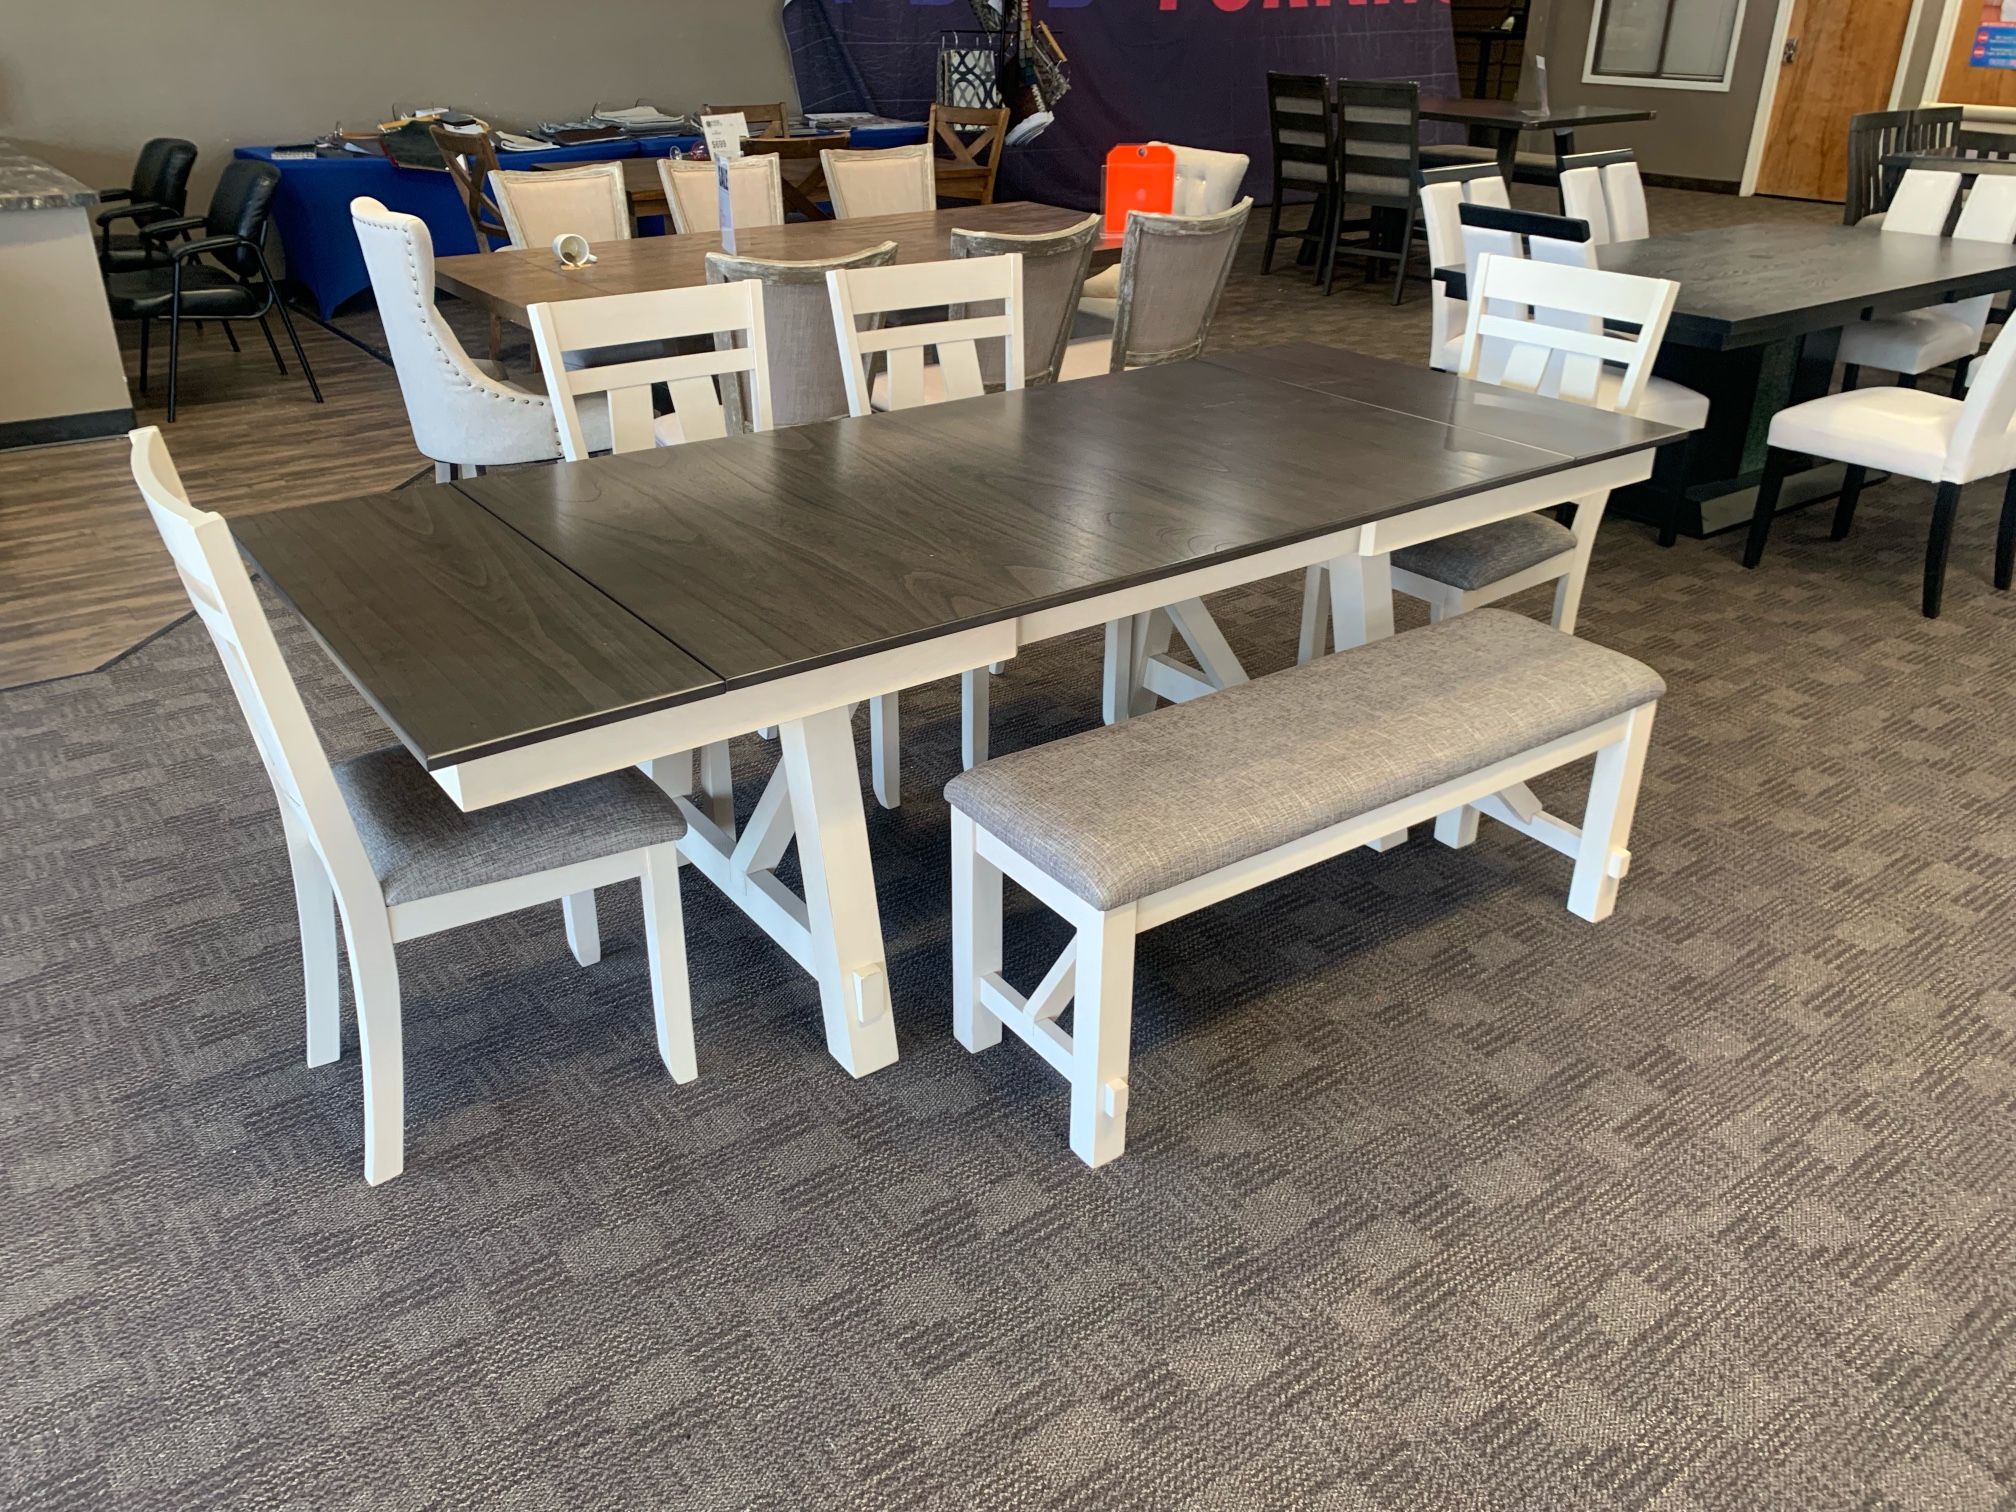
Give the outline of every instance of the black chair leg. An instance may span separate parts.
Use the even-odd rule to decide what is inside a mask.
[[[1747,568],[1755,568],[1761,558],[1785,479],[1791,470],[1791,454],[1775,447],[1768,449],[1765,468],[1743,555],[1743,565]]]
[[[287,373],[283,358],[266,317],[264,314],[258,317],[258,322],[280,374],[284,377]]]
[[[230,321],[224,320],[220,324],[230,349],[235,353],[241,353],[241,348]]]
[[[1994,582],[1997,589],[2007,591],[2012,585],[2012,568],[2016,568],[2016,472],[2012,472],[2005,487],[2005,495],[1998,528],[1995,558]]]
[[[1859,380],[1859,365],[1853,364],[1844,365],[1842,376],[1842,391],[1848,391],[1856,388]]]
[[[1415,218],[1411,206],[1402,212],[1403,224],[1391,303],[1397,305],[1402,302],[1409,258],[1411,254]]]
[[[139,357],[139,376],[138,385],[140,393],[144,396],[149,393],[149,353],[151,326],[151,320],[143,319],[139,322],[140,328]]]
[[[295,327],[284,301],[276,299],[275,305],[290,339],[290,344],[310,388],[313,399],[318,405],[324,402],[319,386],[301,344]]]
[[[1926,618],[1937,618],[1940,613],[1944,579],[1954,523],[1961,492],[1961,484],[1944,482],[1938,485],[1925,565],[1922,610]]]
[[[1836,542],[1845,539],[1849,533],[1866,475],[1866,468],[1852,465],[1847,467],[1829,537]]]
[[[1262,269],[1263,276],[1270,273],[1276,242],[1279,237],[1279,227],[1281,204],[1281,189],[1278,181],[1270,206],[1266,240],[1263,250]]]
[[[1968,375],[1973,358],[1969,356],[1961,359],[1954,365],[1953,377],[1949,391],[1950,396],[1957,399],[1963,398],[1966,390]]]
[[[170,318],[170,340],[168,362],[168,389],[166,418],[168,423],[173,423],[176,417],[178,390],[179,362],[179,348],[181,332],[181,319],[178,306],[171,308]]]

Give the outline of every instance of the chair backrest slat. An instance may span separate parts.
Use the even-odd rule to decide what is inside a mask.
[[[935,172],[932,147],[926,144],[891,148],[859,150],[829,147],[820,153],[827,192],[838,220],[930,211],[936,208]]]
[[[1024,385],[1035,386],[1055,381],[1074,324],[1090,260],[1102,236],[1102,217],[1095,212],[1073,227],[1051,233],[1025,235],[954,229],[949,240],[953,259],[1014,254],[1022,256],[1023,338]],[[1003,353],[994,343],[985,343],[978,350],[983,381],[990,391],[1004,386]],[[962,305],[951,310],[953,315],[995,313],[991,310]]]
[[[591,453],[577,401],[583,394],[606,394],[613,451],[645,450],[656,444],[651,401],[652,384],[667,384],[684,441],[718,438],[728,433],[729,406],[721,391],[736,389],[738,379],[752,396],[752,430],[770,429],[769,355],[765,336],[762,286],[753,280],[535,304],[527,311],[559,427],[564,457],[581,461]],[[637,355],[637,344],[691,343],[711,340],[713,349]]]
[[[667,158],[658,161],[658,170],[675,234],[717,233],[721,230],[717,171],[714,162]],[[771,154],[754,154],[732,160],[730,167],[731,209],[737,229],[782,225],[785,219],[780,160]]]
[[[834,269],[827,274],[836,342],[841,353],[851,414],[864,417],[872,411],[871,375],[866,359],[870,353],[887,353],[890,407],[901,410],[923,402],[923,357],[926,347],[936,348],[945,399],[974,398],[985,391],[975,344],[990,340],[1002,343],[1003,386],[1011,391],[1023,387],[1022,264],[1019,254],[1006,255],[884,267]],[[959,316],[912,325],[860,326],[861,318],[949,306],[966,307],[992,305],[997,313]]]
[[[622,165],[617,161],[556,170],[496,171],[491,176],[492,189],[514,248],[546,248],[560,234],[578,234],[592,243],[631,239],[632,229]]]

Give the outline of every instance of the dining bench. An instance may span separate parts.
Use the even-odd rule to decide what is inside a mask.
[[[1136,935],[1429,818],[1443,844],[1468,846],[1484,814],[1574,858],[1568,909],[1592,923],[1608,917],[1629,862],[1628,839],[1653,716],[1665,685],[1654,671],[1631,658],[1506,611],[1487,609],[1358,647],[1128,721],[992,760],[952,779],[945,792],[952,811],[954,1033],[973,1052],[999,1043],[1004,1024],[1047,1059],[1071,1084],[1070,1148],[1094,1167],[1124,1150]],[[1018,992],[1003,976],[1003,875],[1070,922],[1076,934],[1031,993]],[[1593,753],[1594,772],[1580,828],[1544,811],[1525,782]]]

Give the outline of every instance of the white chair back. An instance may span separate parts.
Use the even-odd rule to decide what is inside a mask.
[[[1492,165],[1482,171],[1459,169],[1445,177],[1434,171],[1425,176],[1419,199],[1427,237],[1431,269],[1463,264],[1468,268],[1460,209],[1465,202],[1509,209],[1509,198],[1503,178]],[[1467,318],[1467,303],[1448,294],[1440,279],[1431,281],[1431,367],[1453,367],[1456,359],[1450,348],[1461,337]]]
[[[1649,216],[1642,180],[1635,158],[1627,151],[1587,153],[1565,158],[1559,181],[1564,215],[1587,221],[1597,245],[1642,239],[1650,235]]]
[[[1911,168],[1905,171],[1885,215],[1881,228],[1883,234],[1899,233],[1937,236],[1942,234],[1961,184],[1960,174]]]
[[[657,165],[675,234],[718,233],[720,229],[719,201],[716,168],[714,162],[669,158],[659,160]],[[754,154],[733,160],[730,167],[731,211],[738,230],[784,224],[780,158],[771,154]]]
[[[1548,261],[1486,254],[1480,258],[1459,370],[1464,377],[1626,413],[1636,413],[1651,378],[1651,368],[1678,295],[1677,283]],[[1622,375],[1606,404],[1605,364],[1622,367]],[[1637,326],[1635,334],[1623,334],[1614,327]]]
[[[2005,324],[1987,353],[1972,369],[1972,380],[1948,446],[1943,481],[1962,481],[2006,470],[2016,461],[2016,439],[2010,436],[2012,421],[2016,421],[2016,340],[2011,334],[2016,322]],[[1988,182],[1986,174],[1978,182]]]
[[[770,429],[770,386],[761,283],[746,281],[536,304],[527,311],[559,425],[563,454],[570,461],[590,455],[577,404],[583,394],[605,394],[614,452],[648,449],[657,444],[650,391],[655,383],[667,384],[684,442],[713,439],[729,433],[718,380],[734,383],[743,375],[752,398],[752,430]],[[636,356],[640,345],[700,337],[714,338],[716,349],[677,355]],[[595,361],[612,347],[614,360]]]
[[[1593,239],[1597,245],[1607,244],[1612,238],[1611,222],[1606,202],[1601,170],[1596,167],[1583,167],[1563,171],[1560,176],[1559,184],[1563,215],[1587,222]]]
[[[574,233],[593,243],[631,239],[632,227],[622,167],[617,161],[550,171],[495,171],[491,176],[492,191],[515,248],[549,248],[555,236]]]
[[[826,274],[851,415],[870,415],[872,384],[866,358],[885,353],[889,372],[888,404],[893,411],[926,403],[923,373],[925,348],[935,348],[945,400],[972,398],[986,392],[977,343],[999,339],[1002,343],[1002,383],[1010,391],[1024,386],[1022,258],[1013,254],[894,266],[833,269]],[[897,312],[992,304],[994,313],[956,316],[920,324],[859,329],[860,320]]]
[[[434,249],[424,220],[389,209],[372,197],[352,200],[351,214],[376,299],[379,316],[418,450],[437,462],[500,465],[552,458],[558,449],[547,401],[499,382],[473,361],[434,304]]]
[[[1633,159],[1604,164],[1601,170],[1612,238],[1619,243],[1650,237],[1649,214],[1642,177],[1637,162]]]
[[[931,211],[937,207],[933,148],[927,144],[881,149],[824,149],[819,153],[835,217],[841,220]]]
[[[226,523],[220,515],[193,509],[159,430],[151,426],[130,432],[132,474],[196,613],[210,635],[255,742],[290,836],[305,835],[323,859],[347,919],[367,899],[382,908],[382,895],[323,750]]]
[[[1955,239],[1975,240],[2007,246],[2016,241],[2016,177],[1984,174],[1978,176],[1961,209],[1953,235]],[[1978,341],[1984,333],[1992,306],[1999,295],[1983,295],[1954,303],[1948,312],[1967,322]]]
[[[1237,202],[1250,162],[1248,155],[1157,141],[1151,145],[1168,146],[1176,155],[1176,177],[1170,214],[1197,217],[1224,213]]]

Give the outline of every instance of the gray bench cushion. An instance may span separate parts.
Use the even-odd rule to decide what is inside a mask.
[[[1391,554],[1394,566],[1466,591],[1479,588],[1524,570],[1574,547],[1576,538],[1570,529],[1546,515],[1527,513],[1407,547]]]
[[[461,812],[409,753],[395,745],[336,765],[333,772],[388,904],[396,904],[677,840],[685,833],[685,822],[675,803],[640,772],[630,769],[470,813]]]
[[[1665,687],[1657,674],[1633,659],[1505,611],[1485,609],[1357,648],[1139,718],[991,761],[951,780],[947,801],[1094,907],[1112,909],[1405,798],[1659,698]]]

